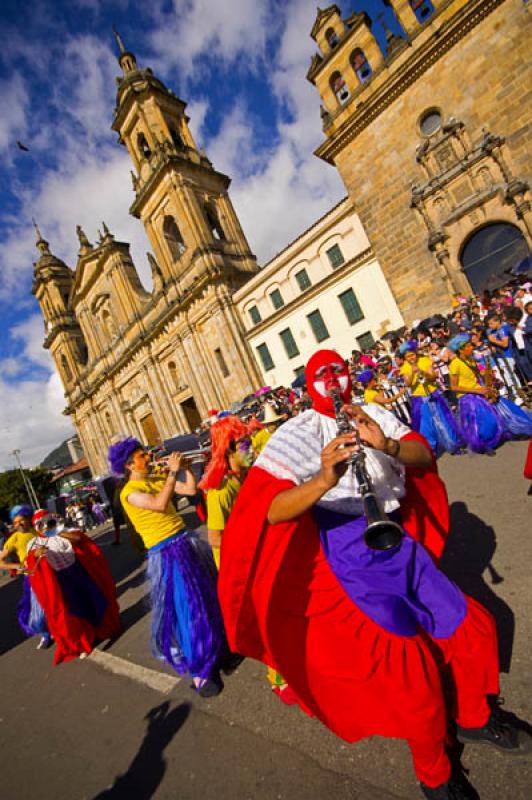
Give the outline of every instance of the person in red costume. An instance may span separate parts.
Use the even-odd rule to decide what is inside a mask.
[[[80,530],[66,530],[59,525],[57,535],[47,536],[38,533],[29,545],[26,561],[27,573],[31,587],[44,611],[50,634],[56,644],[54,663],[58,664],[77,657],[84,658],[91,652],[96,641],[111,638],[117,635],[121,629],[115,584],[105,558],[98,545]],[[40,513],[39,522],[44,523],[47,515],[44,511]]]
[[[442,693],[440,670],[446,668],[454,687],[452,712],[460,741],[488,743],[513,754],[528,749],[532,739],[488,703],[488,695],[498,695],[498,655],[494,620],[480,604],[465,595],[439,570],[435,562],[440,553],[448,522],[434,518],[435,509],[448,513],[428,443],[379,406],[356,407],[351,405],[351,384],[346,364],[335,351],[321,350],[311,358],[306,368],[307,385],[314,407],[284,424],[272,437],[252,468],[235,504],[223,537],[219,595],[230,648],[270,665],[284,676],[303,709],[315,716],[342,738],[351,742],[374,735],[407,739],[423,795],[434,800],[460,800],[469,796],[469,786],[462,776],[453,774],[448,750],[450,722]],[[402,525],[407,533],[396,547],[383,551],[371,550],[364,541],[366,522],[359,484],[346,462],[357,447],[353,433],[338,435],[330,390],[341,391],[345,412],[356,422],[365,450],[366,466],[383,512]],[[432,556],[424,543],[425,530],[432,530]],[[430,510],[430,492],[435,491],[436,502]],[[410,483],[410,497],[405,499],[405,487]]]

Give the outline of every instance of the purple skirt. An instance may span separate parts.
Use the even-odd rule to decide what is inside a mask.
[[[28,636],[40,635],[44,637],[49,637],[48,628],[43,610],[37,598],[32,589],[28,576],[24,574],[22,589],[22,594],[17,606],[17,615],[19,624],[24,633]]]

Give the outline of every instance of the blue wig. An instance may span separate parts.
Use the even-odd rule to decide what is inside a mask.
[[[144,449],[142,443],[138,440],[132,437],[127,437],[110,446],[108,452],[108,462],[112,473],[117,476],[125,475],[125,465],[133,453],[137,450]]]
[[[402,343],[399,348],[399,353],[402,357],[408,352],[416,352],[418,348],[418,343],[413,340],[409,340]]]
[[[466,344],[470,342],[470,336],[466,334],[457,334],[447,343],[447,347],[451,350],[456,353]]]
[[[372,370],[368,369],[358,374],[357,379],[358,382],[366,386],[375,376]]]
[[[31,519],[33,512],[31,508],[27,505],[16,505],[11,508],[10,513],[10,519],[12,523],[14,521],[15,517],[19,516],[26,517]]]

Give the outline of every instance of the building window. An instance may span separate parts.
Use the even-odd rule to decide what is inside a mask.
[[[174,260],[178,260],[182,255],[186,248],[182,235],[176,222],[173,216],[168,215],[164,217],[163,230],[163,234],[171,254]]]
[[[299,355],[299,350],[296,343],[291,330],[288,328],[280,332],[280,337],[282,341],[286,352],[288,357],[291,358],[295,357]]]
[[[423,24],[434,12],[434,7],[431,0],[410,0],[410,5],[419,23]]]
[[[349,323],[352,325],[364,318],[364,315],[356,297],[352,289],[348,289],[340,294],[338,297],[340,301]]]
[[[307,317],[317,342],[323,341],[329,337],[329,333],[322,316],[319,310],[316,310],[307,315]]]
[[[252,322],[255,325],[261,322],[262,320],[260,313],[257,307],[258,306],[253,306],[249,308],[248,312]]]
[[[356,340],[360,350],[364,352],[374,345],[374,338],[371,332],[367,332],[357,337],[356,336]]]
[[[344,264],[345,260],[342,252],[338,244],[334,245],[326,251],[326,254],[332,267],[336,268]]]
[[[70,382],[72,379],[72,373],[66,357],[63,353],[60,360],[61,362],[62,371],[64,375],[67,382]]]
[[[225,234],[222,228],[215,210],[210,202],[204,205],[204,213],[212,235],[217,241],[226,240]]]
[[[137,137],[137,146],[140,153],[143,158],[150,159],[152,152],[145,137],[144,133],[140,132]]]
[[[311,282],[306,269],[302,269],[295,274],[295,278],[299,288],[303,292],[311,286]]]
[[[171,139],[177,151],[185,151],[185,145],[183,140],[179,132],[171,125],[170,130]]]
[[[330,48],[333,49],[338,45],[339,39],[338,35],[333,28],[329,28],[325,33],[325,37]]]
[[[168,369],[173,386],[173,389],[177,389],[178,385],[178,377],[176,364],[173,360],[168,363]]]
[[[372,75],[372,69],[364,53],[361,49],[356,49],[351,55],[350,60],[354,71],[361,83],[365,83]]]
[[[336,71],[331,75],[330,82],[331,87],[337,99],[340,104],[344,104],[348,99],[350,95],[347,85],[340,72]]]
[[[221,350],[220,348],[216,348],[214,352],[218,366],[223,377],[227,377],[230,373]]]
[[[270,294],[270,299],[275,310],[277,310],[284,306],[284,301],[282,297],[281,293],[279,289],[274,289]]]
[[[257,347],[257,350],[260,360],[265,371],[269,371],[274,369],[274,363],[271,357],[271,355],[267,346],[265,342]]]
[[[442,117],[441,112],[437,109],[433,108],[425,111],[422,115],[419,122],[419,128],[422,135],[428,137],[434,134],[440,129],[442,122]]]

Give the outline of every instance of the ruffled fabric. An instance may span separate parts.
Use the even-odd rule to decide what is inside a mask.
[[[495,409],[494,405],[489,403],[481,395],[465,394],[459,399],[458,409],[461,433],[470,449],[478,453],[492,452],[504,439],[504,428],[500,416]]]
[[[411,398],[412,410],[412,428],[423,435],[429,443],[434,453],[439,456],[444,452],[457,453],[466,445],[455,418],[440,391],[436,391],[428,396],[415,396]]]
[[[25,575],[23,578],[22,590],[22,594],[17,606],[17,615],[19,624],[24,633],[29,637],[36,635],[48,636],[48,628],[44,612],[34,592],[32,591],[29,578]]]
[[[184,531],[162,542],[148,551],[147,577],[149,582],[152,611],[151,643],[154,656],[165,661],[180,674],[189,674],[207,679],[224,649],[225,639],[216,589],[217,574],[210,550],[194,533]]]
[[[507,398],[501,397],[495,405],[495,409],[500,418],[503,429],[508,438],[515,437],[528,437],[532,436],[532,413],[524,408],[518,406]]]

